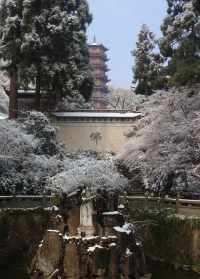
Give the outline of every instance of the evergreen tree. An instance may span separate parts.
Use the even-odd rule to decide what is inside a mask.
[[[86,39],[86,29],[91,20],[91,16],[89,12],[87,1],[82,0],[3,0],[1,4],[0,15],[1,26],[0,33],[1,44],[0,42],[1,56],[4,60],[9,61],[9,72],[12,73],[14,68],[15,79],[11,78],[11,88],[16,87],[11,91],[17,94],[17,87],[16,83],[18,78],[19,86],[27,88],[31,84],[35,86],[35,108],[39,110],[41,93],[46,92],[50,94],[50,98],[62,97],[67,95],[82,94],[87,100],[91,93],[93,85],[93,80],[89,65],[89,60]]]
[[[195,82],[199,81],[200,75],[200,4],[199,0],[167,0],[168,5],[168,9],[167,11],[168,15],[165,19],[161,28],[163,33],[163,37],[161,41],[160,48],[163,55],[168,58],[168,71],[171,78],[171,83],[174,84],[183,85],[189,82]]]
[[[134,79],[133,83],[136,83],[136,94],[151,95],[154,89],[157,89],[162,86],[161,76],[162,70],[162,63],[163,63],[161,55],[155,53],[156,43],[155,36],[149,29],[147,25],[142,25],[141,31],[140,31],[138,36],[138,40],[136,44],[136,49],[131,53],[135,58],[135,64],[133,68]]]
[[[0,41],[1,39],[0,48],[0,53],[1,63],[3,66],[3,68],[7,70],[10,77],[9,106],[9,118],[16,118],[17,114],[17,84],[18,68],[21,61],[21,52],[20,48],[22,41],[22,32],[21,28],[22,14],[22,0],[2,0],[0,4]]]
[[[49,35],[47,27],[48,23],[49,15],[51,11],[51,1],[45,0],[23,0],[23,29],[24,33],[23,42],[21,46],[21,50],[23,54],[23,60],[24,66],[20,73],[20,78],[21,86],[28,87],[31,83],[35,88],[35,108],[36,110],[40,109],[41,89],[48,91],[49,87],[48,81],[45,78],[45,65],[51,63],[48,57],[52,54],[48,50],[50,43]]]
[[[72,84],[72,88],[74,89],[71,91],[76,93],[77,89],[85,99],[88,100],[90,96],[93,86],[93,80],[91,70],[89,64],[89,57],[85,34],[87,25],[91,22],[92,18],[89,12],[87,1],[85,0],[80,1],[78,0],[74,1],[72,0],[67,2],[68,4],[68,13],[71,14],[70,30],[71,38],[68,36],[67,43],[69,46],[69,52],[70,62],[69,67],[71,75]],[[66,88],[67,92],[70,89]]]
[[[47,0],[24,0],[27,4],[24,13],[24,24],[27,29],[23,46],[23,50],[26,56],[26,60],[32,70],[27,72],[29,77],[35,72],[36,96],[36,100],[35,105],[38,109],[40,105],[40,96],[41,90],[51,92],[55,99],[58,97],[63,97],[67,95],[81,94],[85,97],[89,97],[92,90],[93,81],[89,66],[89,62],[86,38],[86,28],[92,19],[89,13],[87,2],[83,0],[79,1]]]

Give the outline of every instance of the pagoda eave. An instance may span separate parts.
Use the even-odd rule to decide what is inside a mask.
[[[93,93],[91,99],[93,99],[97,108],[101,107],[102,108],[106,108],[106,102],[104,105],[100,105],[100,100],[101,100],[108,97],[109,90],[107,84],[111,80],[107,77],[106,73],[110,70],[107,66],[107,61],[110,61],[109,60],[106,53],[109,49],[107,48],[102,44],[97,43],[95,39],[93,43],[88,45],[89,47],[89,51],[90,63],[91,67],[93,70],[93,75],[95,83],[94,86]]]

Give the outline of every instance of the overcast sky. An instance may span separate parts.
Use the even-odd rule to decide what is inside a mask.
[[[134,46],[137,39],[137,35],[140,28],[143,23],[149,25],[152,31],[159,35],[160,33],[160,24],[166,13],[166,0],[88,0],[90,6],[90,10],[93,15],[93,21],[88,31],[88,40],[92,41],[95,33],[97,41],[102,43],[111,50],[107,53],[110,59],[109,64],[110,71],[108,76],[112,80],[111,82],[114,86],[119,87],[129,88],[131,83],[132,76],[131,67],[132,69],[133,60],[130,53]]]

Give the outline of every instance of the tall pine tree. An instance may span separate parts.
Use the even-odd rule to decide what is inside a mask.
[[[199,0],[167,0],[168,5],[167,16],[164,21],[161,29],[163,33],[163,37],[161,40],[160,48],[163,55],[168,58],[168,71],[171,78],[171,83],[174,84],[183,85],[189,82],[195,82],[199,81],[200,77],[200,4]]]
[[[25,0],[28,2],[24,13],[24,24],[27,29],[23,46],[23,50],[26,56],[26,60],[33,70],[30,74],[35,72],[36,98],[35,105],[38,109],[40,105],[40,100],[41,90],[49,92],[56,99],[67,95],[80,94],[87,98],[91,95],[93,81],[89,66],[88,50],[86,40],[86,30],[87,26],[91,21],[91,16],[89,13],[87,1],[83,0],[79,1],[49,0]]]
[[[1,39],[0,46],[0,57],[2,61],[3,68],[6,69],[10,77],[10,83],[9,100],[10,98],[9,107],[9,118],[16,118],[17,114],[17,92],[18,70],[22,58],[21,54],[22,34],[21,22],[22,20],[22,0],[2,0],[0,6],[0,41]]]
[[[1,56],[4,60],[9,61],[9,72],[12,73],[15,68],[15,83],[11,82],[11,90],[15,85],[15,92],[17,92],[17,80],[20,87],[27,87],[31,84],[35,86],[35,108],[39,110],[40,104],[41,92],[47,92],[50,98],[59,98],[67,95],[82,94],[87,100],[91,93],[93,85],[93,80],[89,65],[89,60],[86,39],[86,29],[91,20],[91,16],[89,12],[87,1],[82,0],[4,0],[1,2],[0,17],[1,24],[0,35],[1,42],[0,44]],[[14,94],[9,95],[14,97]]]
[[[135,59],[135,64],[133,70],[134,79],[133,83],[136,83],[136,94],[151,95],[154,89],[159,89],[162,85],[161,77],[162,75],[162,63],[163,63],[161,55],[155,53],[156,44],[155,35],[149,30],[148,26],[144,24],[141,29],[138,36],[138,40],[136,44],[136,49],[132,53]]]

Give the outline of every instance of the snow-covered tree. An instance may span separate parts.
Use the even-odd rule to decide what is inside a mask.
[[[64,162],[64,168],[63,172],[57,174],[49,179],[49,186],[52,192],[61,192],[69,193],[81,188],[85,187],[90,188],[91,192],[95,193],[99,190],[110,192],[123,192],[125,189],[128,190],[128,180],[122,175],[118,171],[115,165],[114,157],[110,154],[97,154],[91,152],[87,153],[83,153],[71,155],[66,156]]]
[[[18,122],[6,120],[0,120],[0,135],[1,133],[0,142],[0,195],[11,194],[40,194],[47,193],[47,182],[48,178],[57,174],[63,169],[62,156],[62,149],[56,141],[55,136],[55,129],[50,125],[48,120],[42,113],[36,112],[32,112]]]
[[[135,94],[134,90],[122,88],[116,88],[111,86],[110,88],[109,86],[109,99],[108,108],[110,109],[121,110],[140,111],[142,102],[144,102],[145,101],[147,97],[144,95],[139,94]]]
[[[161,39],[160,48],[163,55],[169,59],[168,69],[172,84],[185,84],[189,82],[194,82],[199,81],[200,73],[200,7],[199,0],[167,0],[168,5],[167,16],[164,21],[161,27],[163,34],[163,38]]]
[[[162,75],[162,67],[163,61],[161,55],[155,53],[155,49],[157,44],[156,42],[155,35],[150,31],[148,26],[144,24],[141,29],[138,36],[138,40],[136,44],[136,49],[132,53],[135,59],[135,64],[133,68],[133,72],[134,78],[133,83],[136,84],[136,91],[135,89],[136,94],[150,95],[154,89],[157,89],[163,86],[161,77]]]
[[[135,129],[128,135],[129,141],[121,151],[118,156],[119,162],[119,169],[128,177],[133,188],[137,191],[144,191],[145,187],[148,192],[152,191],[156,194],[167,195],[172,195],[176,196],[178,193],[187,198],[200,198],[200,188],[199,183],[200,175],[200,146],[199,142],[200,130],[199,125],[200,115],[199,111],[200,103],[200,90],[199,83],[195,85],[169,89],[168,91],[160,90],[149,96],[141,104],[141,110],[143,113],[143,117],[135,123]]]

